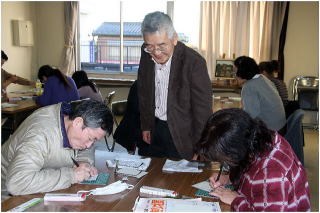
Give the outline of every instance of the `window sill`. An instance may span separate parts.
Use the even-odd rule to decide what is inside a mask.
[[[88,78],[100,87],[116,87],[114,86],[121,87],[130,87],[137,78],[137,74],[119,73],[97,74],[91,73],[89,74],[88,72]]]

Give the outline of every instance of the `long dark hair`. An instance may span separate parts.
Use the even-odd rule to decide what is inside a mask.
[[[44,65],[40,67],[38,73],[38,77],[42,83],[43,81],[43,77],[47,77],[47,78],[51,76],[56,76],[60,81],[66,88],[72,88],[72,87],[69,82],[66,76],[58,69],[54,68],[49,65]]]
[[[195,147],[195,153],[202,155],[206,158],[213,161],[218,161],[229,166],[230,168],[230,179],[236,189],[239,187],[240,179],[242,175],[256,158],[267,151],[271,150],[272,146],[272,133],[261,120],[251,118],[249,114],[240,109],[232,108],[234,109],[228,109],[220,110],[213,114],[208,120],[202,134],[201,138]]]
[[[73,73],[72,77],[75,82],[75,83],[77,87],[77,89],[78,89],[84,86],[90,86],[95,93],[97,93],[97,91],[93,83],[89,80],[87,75],[85,71],[81,70],[79,71],[77,71]]]

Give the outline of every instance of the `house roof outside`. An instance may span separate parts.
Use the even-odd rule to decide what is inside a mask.
[[[119,36],[120,34],[120,26],[119,22],[103,22],[98,28],[93,31],[92,35],[95,36]],[[124,22],[124,30],[123,35],[126,36],[137,37],[141,37],[142,39],[141,26],[141,22]],[[187,36],[183,33],[177,33],[180,41],[187,43],[189,40],[188,36]]]
[[[120,35],[120,26],[119,22],[103,22],[98,28],[93,31],[92,35],[95,36],[116,36]],[[141,30],[141,22],[124,22],[124,30],[123,35],[126,36],[142,37]]]

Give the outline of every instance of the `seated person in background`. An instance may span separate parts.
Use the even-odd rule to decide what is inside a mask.
[[[284,105],[285,109],[286,117],[287,118],[294,112],[298,109],[300,109],[300,106],[298,101],[291,100],[287,100],[287,101]],[[280,86],[278,90],[281,97],[282,99],[281,93],[285,90],[286,95],[288,98],[288,94],[286,86],[283,81],[276,79],[279,83],[280,81]],[[271,63],[271,68],[272,66],[273,73],[278,72],[279,68],[279,66],[278,61],[274,60],[273,60],[269,63]],[[275,82],[276,87],[278,88],[277,84]],[[282,87],[281,84],[281,83],[283,83]],[[281,90],[282,92],[279,91]]]
[[[80,98],[83,99],[88,98],[93,99],[99,101],[103,101],[102,98],[101,94],[97,87],[94,84],[94,83],[89,80],[87,75],[85,71],[80,70],[73,73],[72,77],[77,87],[79,94]]]
[[[2,147],[1,158],[1,176],[2,190],[13,195],[20,195],[47,192],[67,188],[72,184],[81,182],[97,174],[97,169],[93,166],[94,160],[94,150],[90,148],[94,142],[104,137],[106,133],[111,134],[113,126],[113,118],[109,109],[101,102],[93,100],[84,100],[69,104],[65,102],[38,109],[25,120]],[[72,158],[78,161],[79,167],[74,166]]]
[[[268,79],[274,83],[283,103],[284,107],[287,105],[288,101],[288,93],[287,88],[284,82],[278,79],[273,76],[273,73],[278,70],[277,67],[278,67],[278,63],[276,61],[274,62],[261,62],[259,65],[259,67],[260,73],[267,77]]]
[[[149,144],[145,143],[142,138],[142,133],[140,122],[140,113],[139,109],[138,96],[137,81],[135,81],[131,87],[129,93],[127,101],[127,105],[125,114],[119,125],[115,131],[114,136],[114,140],[119,144],[126,148],[129,153],[133,153],[138,145],[138,154],[144,156],[148,155],[147,149],[148,151]]]
[[[241,93],[242,105],[245,111],[249,113],[252,118],[258,118],[262,120],[267,126],[271,130],[277,131],[283,136],[286,132],[286,120],[284,107],[278,92],[276,88],[272,82],[262,75],[259,74],[259,68],[255,61],[251,58],[246,56],[242,56],[237,58],[234,62],[234,67],[236,74],[238,83],[243,85]]]
[[[230,167],[229,174],[222,174],[216,183],[217,173],[213,174],[210,178],[210,184],[214,190],[209,194],[219,197],[221,201],[231,205],[232,211],[270,211],[274,212],[285,211],[310,211],[310,195],[306,172],[303,166],[294,153],[289,143],[275,131],[268,130],[264,123],[258,119],[253,119],[242,109],[226,109],[218,111],[210,117],[203,132],[200,140],[195,147],[196,155],[201,156],[206,159],[212,161],[218,161]],[[229,184],[233,185],[235,191],[222,187]]]
[[[68,102],[80,99],[76,86],[72,78],[66,76],[58,69],[52,67],[48,65],[45,65],[39,68],[38,77],[41,82],[45,84],[43,95],[36,97],[36,101],[38,105],[45,106],[53,104],[56,104],[60,102]]]
[[[2,100],[5,101],[6,101],[7,97],[6,90],[9,84],[10,85],[12,83],[23,85],[27,85],[35,87],[35,82],[20,77],[9,73],[2,68],[3,64],[8,60],[8,57],[5,52],[1,50],[1,88]]]

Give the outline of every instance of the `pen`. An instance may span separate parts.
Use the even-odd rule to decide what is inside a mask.
[[[223,168],[223,164],[221,162],[220,167],[220,169],[217,177],[215,181],[216,182],[218,182],[220,178]],[[212,192],[216,189],[214,188],[210,191]]]
[[[74,164],[78,167],[79,167],[79,165],[77,161],[73,158],[71,157],[72,160]]]
[[[215,181],[215,182],[219,181],[223,168],[223,164],[221,164],[220,167],[220,169],[217,177]]]
[[[117,173],[118,167],[118,160],[114,161],[116,162],[114,173],[115,175]]]

